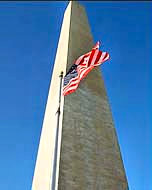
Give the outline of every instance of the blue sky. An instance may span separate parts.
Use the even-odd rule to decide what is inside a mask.
[[[0,5],[0,82],[1,89],[0,98],[0,164],[0,189],[5,190],[26,190],[31,189],[32,180],[43,119],[49,87],[62,20],[64,11],[68,2],[3,2]],[[150,179],[152,179],[152,156],[151,142],[152,134],[150,115],[150,60],[150,52],[152,52],[152,39],[150,35],[152,32],[152,24],[149,22],[152,17],[152,3],[148,2],[80,2],[85,6],[88,16],[92,32],[95,41],[102,41],[102,50],[110,52],[111,60],[102,66],[102,71],[111,107],[122,155],[130,190],[150,190]]]

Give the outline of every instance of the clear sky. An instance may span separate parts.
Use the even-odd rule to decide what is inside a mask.
[[[31,189],[32,180],[44,114],[52,71],[64,11],[68,2],[4,2],[0,4],[0,84],[1,88],[0,101],[0,190],[27,190]],[[102,71],[111,107],[117,133],[130,190],[151,190],[150,181],[152,177],[152,152],[150,138],[152,138],[152,129],[150,129],[151,120],[150,119],[150,60],[150,52],[152,52],[152,24],[150,20],[152,17],[152,3],[148,2],[126,2],[80,2],[85,6],[88,16],[92,32],[95,41],[102,41],[102,50],[110,52],[111,60],[102,66]]]

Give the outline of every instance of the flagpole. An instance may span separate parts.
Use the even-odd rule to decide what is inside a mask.
[[[58,147],[58,143],[59,127],[60,113],[61,97],[62,82],[63,78],[63,70],[59,76],[60,78],[60,82],[59,97],[59,104],[57,112],[56,111],[57,117],[57,123],[56,132],[55,141],[54,156],[53,167],[52,182],[52,186],[51,190],[55,190],[56,186],[56,179],[57,163],[57,159]]]

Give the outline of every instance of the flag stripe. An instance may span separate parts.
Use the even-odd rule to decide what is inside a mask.
[[[97,56],[96,61],[94,65],[96,65],[96,62],[97,64],[102,54],[102,51],[99,51]]]
[[[98,48],[96,51],[95,49],[94,55],[91,62],[91,66],[92,64],[93,66],[96,61],[99,51]]]
[[[97,50],[93,49],[89,59],[88,66],[90,66],[95,52]]]

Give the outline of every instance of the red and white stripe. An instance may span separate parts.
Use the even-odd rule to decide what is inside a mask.
[[[92,51],[89,52],[81,56],[76,60],[75,64],[78,65],[77,68],[78,76],[70,80],[70,81],[63,89],[63,94],[64,96],[69,94],[73,92],[77,89],[80,82],[83,78],[85,78],[88,73],[95,67],[101,64],[110,58],[109,54],[106,52],[99,51],[99,42],[97,42],[97,44],[93,47]]]

